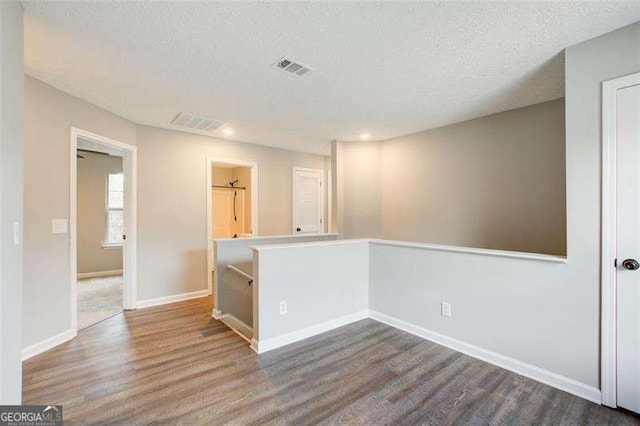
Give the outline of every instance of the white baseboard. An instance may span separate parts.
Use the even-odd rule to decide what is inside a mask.
[[[368,311],[364,310],[322,323],[289,333],[279,336],[263,340],[257,340],[252,339],[251,347],[256,353],[260,354],[306,339],[354,322],[359,321],[368,317]]]
[[[205,297],[209,295],[208,289],[193,292],[174,295],[156,298],[152,299],[141,300],[136,303],[137,308],[144,308],[161,305],[183,301],[192,299],[196,298]]]
[[[369,317],[380,322],[465,354],[537,381],[596,403],[601,404],[601,391],[597,388],[577,381],[530,364],[484,349],[452,338],[375,311],[369,311]]]
[[[232,314],[223,314],[217,317],[212,314],[212,317],[221,321],[225,324],[235,332],[241,337],[251,343],[253,336],[253,328],[248,325],[236,317]]]
[[[70,328],[69,330],[53,336],[35,344],[25,348],[22,351],[22,360],[24,361],[29,359],[44,352],[70,340],[77,336],[77,331]]]
[[[223,315],[221,311],[219,310],[213,309],[212,314],[212,318],[216,319],[220,319],[222,316]]]
[[[114,276],[121,275],[123,274],[123,270],[110,270],[108,271],[89,272],[87,273],[78,273],[77,275],[77,279],[81,279],[94,278],[101,277]]]

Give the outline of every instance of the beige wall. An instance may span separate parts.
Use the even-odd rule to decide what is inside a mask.
[[[70,127],[76,127],[129,144],[138,146],[138,300],[177,295],[206,289],[206,251],[207,245],[206,222],[206,161],[209,156],[257,162],[259,166],[259,235],[282,235],[291,233],[291,176],[293,166],[324,169],[326,159],[322,156],[242,143],[137,125],[28,76],[25,81],[24,131],[25,151],[25,247],[24,324],[23,347],[28,346],[68,330],[71,326],[70,301],[69,236],[51,234],[51,219],[69,219]]]
[[[565,154],[564,98],[547,102],[400,138],[387,141],[382,146],[383,167],[381,225],[383,238],[463,246],[564,255],[566,251]]]
[[[348,237],[363,237],[380,236],[386,239],[435,243],[439,244],[564,255],[566,251],[564,98],[382,142],[343,144],[344,204],[344,234]]]
[[[82,152],[83,159],[77,159],[77,252],[78,274],[85,273],[122,270],[123,265],[122,248],[117,248],[102,249],[106,233],[106,182],[108,174],[123,172],[123,158],[119,157]]]
[[[206,229],[206,157],[221,157],[231,159],[257,162],[259,169],[259,235],[291,235],[291,206],[292,166],[324,169],[325,160],[322,156],[236,142],[144,126],[138,126],[137,140],[138,146],[138,296],[140,300],[207,289],[206,270],[207,234]]]
[[[225,167],[216,167],[215,164],[212,168],[212,185],[220,185],[227,186],[232,179],[232,169]]]
[[[344,144],[343,154],[342,187],[343,237],[348,238],[368,237],[373,238],[381,237],[381,217],[382,199],[381,186],[383,182],[381,152],[382,142],[370,142],[368,143],[352,143]]]
[[[13,245],[13,229],[14,223],[22,225],[23,209],[23,81],[23,10],[21,4],[16,1],[10,2],[0,2],[0,235],[1,239],[0,246],[0,405],[16,405],[21,403],[22,364],[21,359],[23,279],[23,243]],[[21,226],[20,233],[27,227]]]
[[[24,328],[23,347],[29,346],[70,329],[71,325],[70,298],[70,266],[69,235],[51,234],[51,219],[69,219],[70,139],[70,130],[72,126],[130,144],[136,145],[136,126],[128,121],[32,78],[25,77],[24,114],[24,183],[24,265]]]

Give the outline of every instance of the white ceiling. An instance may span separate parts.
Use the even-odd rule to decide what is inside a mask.
[[[232,139],[325,154],[330,139],[355,140],[365,131],[378,141],[564,96],[563,48],[640,20],[640,2],[570,3],[336,3],[80,2],[25,1],[25,61],[27,74],[133,121],[166,128],[177,112],[184,111],[224,120],[236,131]],[[300,78],[270,68],[284,54],[314,69]]]

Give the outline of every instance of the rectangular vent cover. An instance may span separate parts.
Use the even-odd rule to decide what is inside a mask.
[[[225,124],[225,122],[221,120],[211,118],[201,117],[189,113],[181,112],[173,118],[173,119],[170,123],[176,126],[197,130],[212,132],[219,128]]]
[[[272,67],[293,75],[301,76],[305,74],[312,69],[308,67],[287,57],[283,57],[276,62]]]

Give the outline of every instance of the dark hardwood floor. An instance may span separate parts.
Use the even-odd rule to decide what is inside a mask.
[[[260,356],[251,351],[247,343],[221,323],[210,317],[212,302],[209,297],[170,305],[123,313],[84,330],[74,340],[24,362],[24,404],[63,404],[64,419],[84,423],[143,424],[315,424],[319,423],[376,424],[568,424],[638,424],[638,417],[599,406],[542,384],[397,330],[372,320],[365,320]]]

